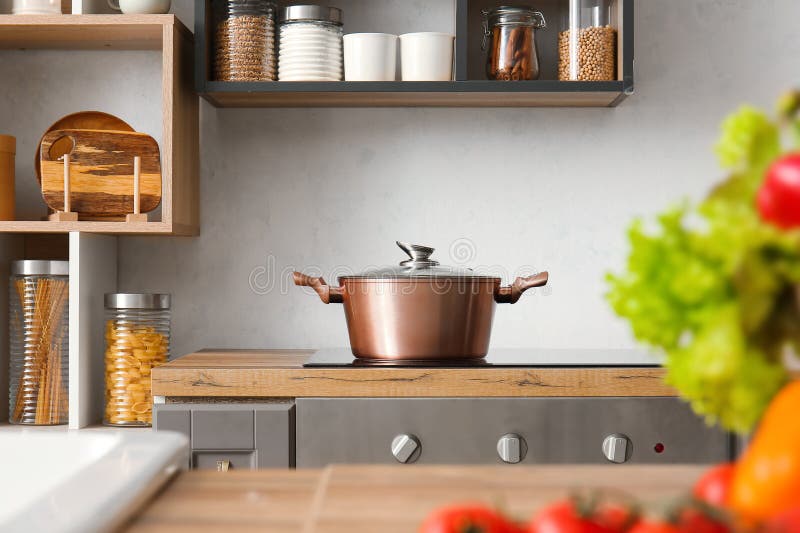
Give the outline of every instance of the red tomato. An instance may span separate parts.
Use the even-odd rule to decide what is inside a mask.
[[[662,521],[650,521],[644,520],[636,523],[627,533],[682,533],[682,531],[676,526],[668,522]]]
[[[637,513],[629,507],[625,507],[618,505],[612,505],[608,504],[601,506],[595,510],[593,519],[597,523],[615,532],[624,532],[628,530],[638,518]]]
[[[766,523],[761,531],[764,533],[800,533],[800,507],[796,507],[777,516],[771,519]]]
[[[635,519],[632,512],[622,507],[614,505],[601,505],[594,508],[587,509],[587,513],[581,513],[576,507],[576,502],[567,500],[555,503],[540,510],[533,518],[528,529],[528,533],[619,533],[625,531],[630,523]]]
[[[771,165],[767,172],[766,178],[757,195],[757,204],[762,220],[770,222],[784,229],[791,229],[800,227],[800,153],[786,155],[780,158]]]
[[[682,510],[679,515],[676,525],[681,532],[688,533],[729,533],[732,529],[722,520],[714,517],[697,507],[689,507]]]
[[[730,533],[731,529],[727,523],[727,519],[715,509],[702,502],[691,501],[673,510],[668,514],[669,520],[651,521],[642,521],[636,524],[628,533]]]
[[[698,480],[693,489],[693,496],[698,500],[713,506],[721,507],[725,507],[734,473],[736,466],[732,463],[723,463],[711,468]]]
[[[430,514],[420,527],[419,533],[519,533],[522,529],[496,511],[481,504],[465,504],[446,507],[437,510]]]

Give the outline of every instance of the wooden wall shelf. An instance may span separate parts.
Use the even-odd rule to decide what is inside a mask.
[[[51,49],[84,50],[112,49],[123,50],[161,50],[164,39],[164,27],[176,28],[191,37],[190,31],[171,15],[0,15],[0,49]]]
[[[74,231],[117,234],[144,234],[195,235],[199,233],[199,110],[198,100],[193,87],[193,35],[174,15],[0,15],[0,49],[97,50],[153,50],[162,52],[162,105],[163,128],[161,145],[162,187],[161,220],[147,223],[106,222],[0,221],[0,233],[64,233]]]
[[[225,82],[212,80],[213,24],[209,0],[195,3],[196,88],[199,94],[216,107],[615,107],[633,92],[633,0],[613,0],[613,23],[618,28],[618,75],[616,80],[601,82],[557,82],[557,37],[559,21],[568,9],[568,0],[541,0],[536,6],[544,12],[550,23],[546,34],[537,34],[543,73],[537,81],[509,82],[487,81],[483,74],[485,57],[480,49],[481,10],[504,4],[503,0],[456,0],[454,13],[456,33],[455,56],[455,82]],[[380,10],[381,1],[364,0],[364,8]],[[345,12],[345,33],[349,32]],[[368,31],[383,31],[378,28]]]
[[[87,232],[103,234],[123,234],[138,235],[151,234],[174,235],[193,235],[197,228],[191,227],[171,225],[164,222],[106,222],[84,221],[0,221],[0,233],[37,234],[56,234],[74,232]]]

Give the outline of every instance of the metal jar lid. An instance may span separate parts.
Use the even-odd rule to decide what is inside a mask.
[[[280,9],[279,18],[279,23],[288,22],[311,21],[327,22],[339,25],[343,25],[343,14],[341,9],[334,7],[326,7],[318,5],[292,5]]]
[[[11,271],[11,275],[34,276],[69,276],[69,262],[61,260],[20,260],[12,262]]]
[[[518,24],[534,26],[538,28],[547,27],[544,18],[540,12],[529,6],[521,6],[517,7],[511,6],[498,6],[500,7],[481,12],[488,21],[489,26],[508,24]]]
[[[166,310],[170,308],[171,298],[170,294],[145,294],[123,293],[110,293],[105,295],[105,309],[134,309],[157,310]]]

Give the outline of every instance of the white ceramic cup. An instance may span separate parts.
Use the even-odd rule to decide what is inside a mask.
[[[397,39],[396,35],[380,33],[356,33],[343,36],[344,48],[344,57],[345,81],[394,81],[396,77]]]
[[[61,0],[14,0],[12,9],[12,13],[16,15],[47,14],[61,14]]]
[[[400,35],[401,51],[401,68],[403,81],[451,81],[453,76],[453,66],[454,44],[455,37],[451,34],[435,32],[421,32]]]
[[[169,12],[171,5],[171,0],[107,0],[109,7],[126,14],[163,14]]]

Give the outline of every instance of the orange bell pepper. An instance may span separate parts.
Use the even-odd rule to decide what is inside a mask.
[[[737,464],[729,496],[729,504],[734,512],[745,522],[754,523],[768,519],[797,505],[800,501],[800,381],[795,381],[785,386],[770,403],[761,421],[754,438]]]

